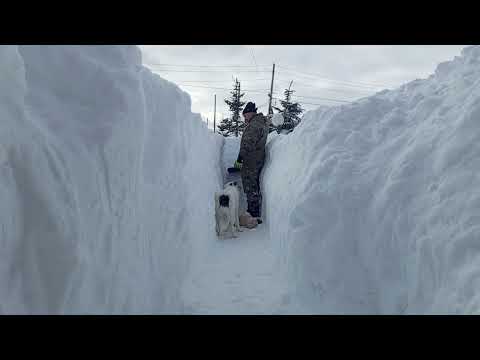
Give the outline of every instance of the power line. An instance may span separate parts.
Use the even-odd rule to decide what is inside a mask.
[[[335,99],[325,98],[315,97],[315,99],[323,100],[328,101],[338,102],[345,103],[351,103],[354,101],[349,101],[345,100]],[[324,105],[322,104],[308,103],[308,102],[301,101],[301,104],[319,105]],[[283,99],[275,97],[273,98],[282,101]]]
[[[159,66],[175,67],[200,68],[254,68],[258,69],[259,66],[254,55],[253,49],[251,47],[250,50],[255,65],[233,65],[235,64],[227,65],[204,65],[182,64],[153,63],[152,62],[146,63],[146,65]],[[320,77],[326,80],[331,81],[341,82],[371,87],[382,87],[395,86],[392,84],[387,84],[375,82],[364,82],[341,80],[328,79],[319,74],[315,73],[307,72],[298,70],[293,67],[289,66],[277,65],[279,67],[291,72],[296,72],[307,76]],[[261,67],[268,68],[269,65],[260,65]],[[179,70],[168,70],[171,71],[181,71]],[[253,70],[248,72],[254,72]],[[264,70],[267,72],[269,70]]]
[[[348,92],[348,90],[359,92],[367,93],[371,93],[375,91],[376,90],[364,89],[349,89],[325,88],[318,85],[308,85],[304,83],[297,80],[295,80],[296,87],[298,86],[302,87],[315,88],[320,90],[329,91],[340,92],[344,93]],[[279,80],[279,82],[288,83],[291,81],[289,80]]]
[[[301,87],[312,88],[320,90],[325,91],[340,93],[347,95],[354,95],[358,94],[367,95],[371,95],[379,91],[379,89],[369,88],[371,89],[364,88],[360,88],[350,85],[336,84],[337,87],[333,88],[334,87],[327,87],[327,88],[317,85],[307,85],[302,82],[298,82],[296,79],[297,86]],[[279,80],[284,83],[288,82],[285,80]]]
[[[322,96],[318,97],[314,96],[315,97],[309,96],[298,95],[294,95],[292,96],[297,97],[309,99],[317,99],[324,100],[341,102],[346,103],[350,103],[357,100],[358,98],[362,98],[361,97],[357,97],[352,99],[339,98],[335,98],[323,97]]]
[[[185,82],[192,82],[199,83],[197,82],[204,83],[214,83],[212,82],[221,83],[231,83],[231,80],[183,80],[183,79],[180,81]],[[261,81],[270,80],[266,78],[263,79],[244,79],[240,81],[243,82],[248,82]]]
[[[341,86],[346,88],[327,88],[317,85],[308,85],[301,81],[295,80],[296,86],[311,88],[319,89],[319,90],[331,92],[340,93],[351,96],[357,94],[362,94],[362,96],[366,95],[370,95],[378,91],[378,89],[371,89],[373,88],[368,89],[363,87],[357,87],[354,85],[349,85],[337,84],[337,86]],[[290,82],[290,80],[279,80],[280,82],[285,83]],[[352,89],[347,88],[351,87]]]
[[[302,105],[309,105],[320,106],[324,106],[325,104],[314,103],[306,102],[302,101],[301,104]],[[273,97],[275,98],[273,99],[280,100],[284,100],[282,99]]]
[[[257,63],[252,49],[250,47],[251,54],[255,65],[202,65],[180,64],[151,63],[147,63],[146,65],[159,66],[178,67],[209,68],[253,68],[258,69],[259,65]],[[348,83],[352,84],[372,87],[385,86],[391,86],[385,84],[375,83],[355,82],[343,80],[338,80],[323,78],[324,80],[332,81]],[[294,72],[308,76],[317,77],[322,77],[319,74],[309,73],[297,70],[290,67],[278,66],[290,72]],[[174,72],[211,72],[211,70],[186,70],[166,69],[161,71]],[[256,72],[256,70],[238,70],[244,72]],[[260,65],[263,67],[267,68],[268,65]],[[269,70],[265,70],[264,72],[269,72]]]
[[[269,73],[270,71],[247,70],[237,70],[233,71],[229,70],[175,70],[167,69],[169,70],[160,69],[155,71],[166,72],[182,72],[187,73],[185,72],[200,73],[233,73],[231,72],[240,73],[257,73],[261,72],[265,73]]]
[[[344,102],[351,102],[351,100],[349,100],[333,99],[322,97],[314,97],[310,96],[294,95],[294,97],[301,98],[306,98],[317,99],[333,101]]]
[[[178,84],[176,85],[183,86],[192,87],[205,88],[219,90],[228,90],[228,91],[232,90],[231,88],[213,87],[197,85],[182,84]],[[242,91],[264,93],[270,91],[267,89],[263,90],[261,89],[242,89]]]
[[[283,66],[278,66],[281,68],[289,72],[294,72],[299,74],[303,74],[303,76],[311,77],[315,77],[326,81],[349,84],[357,86],[370,87],[387,87],[392,86],[394,85],[389,85],[377,83],[378,84],[369,83],[357,82],[342,80],[338,80],[326,78],[321,75],[312,73],[308,73],[296,70],[291,69]]]
[[[225,70],[172,70],[168,69],[170,70],[159,70],[157,71],[164,72],[171,72],[190,73],[230,73],[233,71]],[[232,72],[239,73],[268,73],[271,71],[249,70],[240,70],[238,71],[234,71]],[[326,79],[327,81],[334,82],[338,82],[340,81],[330,79]],[[357,86],[352,83],[353,84],[348,86]],[[248,80],[243,80],[246,81]],[[362,86],[364,85],[359,85]]]
[[[211,86],[193,85],[188,83],[204,83],[208,82],[204,80],[194,80],[188,81],[184,80],[186,83],[178,83],[179,86],[200,88],[204,88],[209,89],[230,91],[230,88],[218,87]],[[297,98],[316,99],[328,101],[347,103],[351,102],[350,100],[336,99],[329,98],[325,97],[321,97],[300,95],[295,95]],[[167,72],[231,72],[229,71],[214,71],[210,70],[208,71],[204,70],[200,71],[182,70],[160,70]],[[244,91],[255,93],[261,93],[268,92],[268,89],[244,89]],[[269,79],[251,79],[249,80],[243,80],[247,82],[250,81],[256,81],[267,80]],[[302,103],[314,105],[319,105],[321,104],[307,103],[302,101]],[[227,82],[225,81],[214,81],[207,81],[210,82]],[[242,72],[258,72],[256,71],[239,71]],[[330,89],[322,89],[327,91]],[[333,88],[329,90],[335,91]],[[316,87],[314,86],[306,86],[309,87]],[[277,93],[274,90],[273,94]],[[280,100],[279,98],[276,99]]]
[[[254,68],[259,66],[257,64],[253,66],[254,65],[196,65],[176,64],[155,63],[149,63],[145,65],[149,65],[163,66],[184,67],[208,67],[206,68],[212,67],[217,68],[222,67],[222,68],[226,67],[237,68],[237,67],[242,68]],[[262,66],[266,67],[269,65],[263,65]]]
[[[360,82],[356,81],[356,82],[352,81],[342,80],[338,80],[330,79],[323,77],[323,75],[318,74],[314,73],[301,71],[294,69],[291,67],[279,66],[279,67],[291,72],[295,72],[309,76],[317,77],[329,80],[347,83],[356,84],[366,86],[372,86],[376,87],[381,86],[391,86],[381,83],[372,83]]]
[[[330,101],[340,102],[345,103],[349,103],[353,100],[335,99],[323,97],[316,97],[300,95],[295,95],[295,97],[302,98],[307,98],[323,100]],[[197,85],[181,84],[177,84],[180,86],[192,87],[203,88],[218,90],[224,90],[229,91],[233,89],[227,88],[217,87],[213,87]],[[262,94],[269,91],[270,90],[264,89],[265,90],[259,89],[243,89],[243,91],[257,93],[262,93]],[[281,100],[283,100],[282,99],[274,97],[272,97]],[[278,95],[278,92],[273,92],[274,94],[277,93]]]
[[[311,85],[307,85],[303,83],[299,83],[296,81],[297,86],[301,87],[314,88],[320,91],[339,93],[349,96],[363,96],[374,93],[374,90],[359,90],[361,91],[354,90],[349,92],[341,89],[331,88],[324,88],[319,86]],[[215,83],[230,83],[232,80],[180,80],[184,83],[194,83],[194,84],[198,83],[202,84]],[[252,82],[265,81],[270,79],[265,78],[261,79],[254,79],[240,80],[247,83]],[[279,80],[279,82],[285,83],[290,82],[285,80]],[[357,92],[356,94],[353,92]]]
[[[226,70],[173,70],[169,69],[167,70],[161,69],[163,70],[156,70],[165,73],[171,72],[186,73],[229,73],[233,72],[238,73],[268,73],[271,71],[249,70],[238,70],[234,71]],[[341,83],[339,84],[346,83],[342,86],[347,86],[359,88],[359,87],[366,91],[376,91],[372,89],[365,89],[365,86],[369,86],[372,87],[372,85],[364,85],[362,84],[358,85],[352,82],[341,81],[330,79],[322,78],[326,81]],[[242,80],[245,81],[269,80],[267,79],[249,79],[247,80]],[[307,87],[314,87],[316,86],[307,85]],[[337,92],[339,90],[331,90]],[[280,80],[284,82],[286,80]],[[304,84],[301,81],[300,84]],[[202,81],[197,81],[200,82]]]
[[[355,98],[359,97],[363,97],[372,95],[372,93],[351,93],[340,90],[335,89],[319,88],[317,89],[320,91],[324,91],[342,94],[348,97],[355,97]],[[309,96],[297,95],[300,97],[311,97]]]
[[[236,72],[246,73],[255,72],[262,72],[266,73],[270,70],[259,70],[259,67],[257,63],[252,49],[250,48],[255,65],[197,65],[185,64],[179,65],[180,64],[149,63],[145,65],[155,66],[153,67],[160,66],[178,67],[203,68],[229,68]],[[376,83],[357,82],[351,81],[330,79],[318,74],[296,70],[292,67],[288,67],[279,65],[278,67],[290,72],[300,74],[303,76],[318,78],[327,81],[341,83],[352,86],[361,87],[388,87],[395,86],[390,84]],[[229,70],[189,70],[167,69],[159,69],[159,71],[168,72],[211,72],[215,73],[230,72]],[[246,68],[248,69],[255,68],[255,70],[237,70],[232,68]],[[266,65],[260,65],[266,68]]]

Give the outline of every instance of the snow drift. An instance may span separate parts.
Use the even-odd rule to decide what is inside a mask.
[[[170,313],[183,311],[179,298],[181,280],[187,270],[195,237],[213,237],[214,221],[212,197],[223,181],[219,168],[222,138],[209,132],[198,114],[191,114],[189,96],[174,85],[153,74],[141,65],[141,51],[133,46],[0,46],[0,194],[2,201],[0,208],[0,313]]]
[[[270,233],[266,240],[250,232],[244,242],[218,242],[215,235],[213,195],[225,181],[224,171],[235,157],[239,139],[225,139],[207,130],[199,115],[191,113],[188,94],[142,67],[140,50],[132,46],[0,46],[0,313],[12,314],[115,313],[165,313],[234,311],[340,313],[479,313],[480,297],[477,290],[480,277],[480,192],[476,187],[480,174],[480,46],[470,47],[452,61],[440,64],[433,76],[339,107],[323,107],[306,114],[298,127],[287,136],[271,133],[262,181],[264,222],[258,233]]]
[[[271,237],[278,242],[279,265],[287,267],[291,283],[297,294],[317,313],[370,313],[397,314],[420,313],[478,313],[480,308],[480,191],[477,187],[480,177],[480,46],[465,48],[461,56],[438,66],[434,74],[427,79],[413,81],[393,91],[385,91],[348,105],[320,109],[305,114],[300,125],[289,136],[273,136],[268,145],[268,158],[263,177],[264,207]]]

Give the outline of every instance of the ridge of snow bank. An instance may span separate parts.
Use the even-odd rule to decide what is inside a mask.
[[[287,136],[273,136],[268,143],[268,158],[262,181],[266,214],[271,236],[279,241],[280,266],[287,266],[293,288],[317,313],[478,313],[480,309],[480,295],[477,290],[480,276],[480,191],[477,186],[480,176],[480,45],[463,49],[461,56],[439,65],[434,74],[427,79],[413,81],[393,91],[385,91],[351,104],[308,112],[294,132]]]
[[[43,46],[0,46],[0,194],[2,201],[0,208],[0,313],[18,314],[39,313],[170,313],[183,311],[179,296],[181,282],[187,270],[190,254],[196,238],[212,236],[214,227],[213,193],[222,184],[219,169],[222,137],[211,133],[198,115],[190,112],[190,97],[173,84],[158,77],[142,66],[140,50],[134,46]]]

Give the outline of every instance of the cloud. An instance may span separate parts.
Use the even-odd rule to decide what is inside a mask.
[[[352,100],[372,94],[385,88],[395,88],[406,82],[419,78],[424,78],[433,73],[438,63],[452,59],[462,51],[463,45],[384,45],[380,46],[364,45],[346,46],[256,45],[252,46],[227,45],[223,46],[215,45],[171,46],[141,45],[144,64],[165,78],[177,84],[192,96],[192,111],[200,113],[205,117],[213,118],[213,96],[217,93],[217,120],[223,114],[227,117],[228,109],[222,100],[228,96],[236,76],[241,82],[245,101],[253,101],[263,106],[260,110],[266,113],[270,83],[272,62],[276,63],[274,96],[282,96],[283,91],[293,79],[293,89],[296,90],[297,100],[304,103],[304,108],[312,109],[322,105],[332,105],[337,103],[324,99]]]

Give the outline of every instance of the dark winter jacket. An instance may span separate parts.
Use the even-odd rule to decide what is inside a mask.
[[[243,168],[258,168],[263,166],[265,158],[265,146],[268,134],[268,120],[262,113],[258,113],[252,118],[246,126],[243,133],[240,146],[240,150],[238,158],[238,161],[243,163]]]

